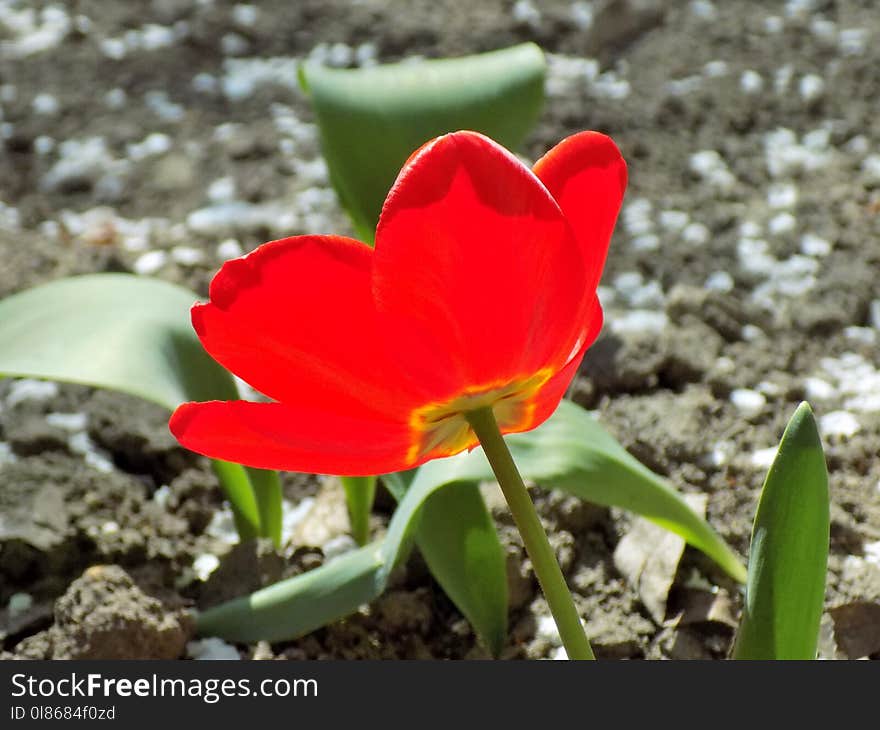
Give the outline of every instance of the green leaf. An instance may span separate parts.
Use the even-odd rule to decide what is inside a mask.
[[[460,483],[430,494],[424,503],[414,533],[415,541],[432,574],[449,597],[471,624],[477,634],[495,656],[499,655],[506,642],[508,602],[506,567],[506,556],[498,538],[494,524],[476,484]],[[383,476],[385,484],[398,501],[402,500],[419,470]]]
[[[468,454],[432,461],[413,471],[382,477],[399,501],[383,540],[333,560],[329,565],[217,608],[197,619],[200,632],[238,641],[292,639],[349,613],[381,594],[393,569],[407,554],[413,539],[417,541],[439,581],[471,621],[482,621],[478,630],[494,650],[503,643],[498,637],[498,604],[480,602],[479,591],[500,590],[500,545],[489,537],[488,515],[476,505],[478,482],[495,478],[480,448]],[[547,487],[557,487],[600,504],[619,506],[639,513],[672,530],[713,558],[736,579],[745,581],[745,570],[738,558],[704,520],[692,511],[674,489],[635,460],[580,407],[564,400],[553,416],[537,430],[505,437],[522,474]],[[456,507],[467,517],[467,528],[456,524]],[[485,574],[477,563],[481,555],[492,561]],[[346,575],[360,587],[350,591],[341,578]],[[214,621],[215,612],[223,612],[223,624]],[[485,585],[477,583],[487,574]],[[321,604],[313,604],[317,594]]]
[[[35,377],[78,383],[126,392],[172,409],[187,400],[236,399],[238,394],[232,377],[206,353],[194,333],[189,320],[189,310],[198,298],[194,293],[163,281],[123,274],[97,274],[59,280],[24,291],[0,301],[0,373],[11,376]]]
[[[431,60],[418,63],[393,64],[344,71],[309,63],[300,67],[301,83],[310,95],[321,135],[322,147],[334,187],[363,241],[372,241],[382,204],[403,164],[416,148],[435,136],[465,128],[484,133],[511,149],[519,147],[542,110],[545,63],[541,50],[532,43],[463,58]]]
[[[815,659],[824,599],[830,528],[828,480],[824,454],[813,414],[807,403],[801,403],[785,429],[777,455],[767,475],[760,498],[753,528],[748,567],[745,607],[733,654],[734,659]]]
[[[370,602],[384,591],[385,581],[381,551],[377,542],[343,555],[322,566],[298,576],[280,582],[247,596],[235,599],[195,615],[197,630],[201,635],[222,637],[231,640],[248,643],[261,640],[280,641],[298,637],[354,612],[361,605]]]
[[[238,393],[232,376],[206,353],[190,325],[189,310],[198,297],[193,292],[160,280],[122,274],[97,274],[57,280],[16,294],[0,301],[0,373],[6,376],[34,377],[82,384],[125,392],[171,409],[186,401],[238,399]],[[242,540],[260,534],[274,537],[276,521],[280,538],[280,489],[274,490],[272,475],[250,470],[251,478],[259,481],[259,506],[248,475],[240,465],[215,461],[214,468],[232,506]],[[274,522],[261,530],[261,510]]]
[[[351,528],[351,532],[354,539],[359,545],[363,545],[369,540],[370,532],[369,522],[376,489],[377,479],[374,475],[364,477],[339,477],[344,490]]]

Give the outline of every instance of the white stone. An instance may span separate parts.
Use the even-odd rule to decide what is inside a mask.
[[[750,460],[752,465],[759,468],[769,468],[772,464],[778,451],[778,445],[764,449],[760,449],[753,452]]]
[[[162,485],[156,489],[152,496],[153,501],[163,509],[167,508],[168,503],[171,496],[171,488],[167,485]]]
[[[632,239],[632,248],[636,251],[651,251],[659,249],[660,245],[660,240],[658,236],[654,234],[646,234],[644,235],[637,236]]]
[[[747,417],[751,417],[757,415],[763,410],[767,403],[766,398],[763,394],[754,390],[743,388],[733,390],[730,396],[731,403],[742,413]]]
[[[872,154],[864,158],[861,167],[864,174],[872,181],[880,181],[880,154]]]
[[[876,565],[880,565],[880,541],[871,542],[863,544],[863,551],[865,560],[869,563]]]
[[[171,101],[166,91],[162,90],[153,90],[145,93],[144,98],[146,106],[162,120],[168,122],[178,122],[182,120],[185,115],[185,110],[183,106]]]
[[[816,101],[824,95],[825,87],[825,82],[823,78],[815,74],[807,74],[801,78],[798,86],[799,94],[804,101],[811,102]]]
[[[869,319],[871,326],[876,329],[880,329],[880,300],[876,299],[870,302],[869,309]]]
[[[764,87],[764,79],[758,72],[748,69],[741,74],[740,81],[740,87],[743,92],[747,94],[756,94],[761,92]]]
[[[718,78],[727,75],[729,68],[727,62],[720,60],[714,60],[706,63],[703,68],[704,75],[711,78]]]
[[[326,563],[357,548],[357,544],[351,536],[343,534],[332,538],[326,542],[321,546],[321,550],[324,555]]]
[[[217,257],[223,260],[228,260],[233,258],[237,258],[243,255],[243,250],[241,245],[237,239],[226,239],[226,240],[217,245]]]
[[[759,327],[753,324],[745,324],[742,328],[741,333],[743,340],[749,342],[757,341],[765,338],[766,336],[763,330]]]
[[[10,444],[4,441],[0,441],[0,466],[7,464],[16,463],[17,458],[10,445]]]
[[[233,514],[227,503],[222,508],[213,512],[211,520],[205,530],[205,534],[224,544],[233,545],[238,542],[238,535]]]
[[[809,256],[826,256],[832,251],[832,246],[829,241],[812,233],[805,233],[801,239],[800,247],[803,254]]]
[[[707,226],[698,222],[692,222],[685,227],[681,234],[682,240],[691,245],[698,246],[707,243],[710,237],[710,232]]]
[[[127,104],[127,95],[124,89],[116,87],[105,93],[104,98],[104,103],[108,108],[116,110],[122,109]]]
[[[726,163],[716,150],[701,150],[691,155],[689,162],[691,170],[700,176],[703,180],[721,190],[728,190],[735,185],[736,179],[729,170]]]
[[[718,271],[712,273],[707,279],[704,285],[705,289],[727,293],[733,290],[735,283],[731,275],[725,271]]]
[[[848,28],[840,31],[839,38],[839,46],[840,50],[844,56],[853,56],[862,55],[867,48],[868,34],[867,28]]]
[[[6,404],[11,407],[26,401],[41,401],[50,399],[56,397],[59,392],[58,386],[56,382],[31,379],[19,379],[11,382],[8,393],[6,397]]]
[[[241,658],[236,648],[217,637],[211,637],[192,641],[187,643],[187,652],[190,657],[195,660],[240,660]]]
[[[593,26],[594,18],[594,11],[591,3],[584,0],[579,0],[573,2],[570,8],[570,16],[573,22],[578,29],[584,31],[588,30]]]
[[[877,339],[877,330],[868,327],[852,326],[846,326],[843,331],[846,338],[864,345],[872,345],[876,343]]]
[[[196,556],[193,562],[193,570],[199,580],[206,581],[213,572],[219,567],[220,563],[219,558],[215,555],[207,553]]]
[[[771,219],[768,224],[768,231],[773,235],[781,235],[792,232],[796,227],[796,218],[790,213],[784,212],[778,214]]]
[[[806,398],[811,401],[816,400],[827,400],[836,396],[837,392],[836,388],[830,383],[822,378],[814,377],[807,377],[804,381],[804,390]]]
[[[255,25],[259,16],[259,7],[249,4],[238,4],[233,7],[232,15],[234,22],[242,26],[251,27]]]
[[[668,319],[665,312],[653,310],[631,310],[614,318],[609,323],[612,331],[618,334],[645,332],[661,333],[668,323]]]
[[[237,33],[225,33],[221,39],[221,50],[224,55],[229,56],[242,56],[248,52],[250,46],[248,42],[244,37]]]
[[[168,255],[166,251],[160,250],[148,251],[137,258],[132,267],[133,272],[140,275],[151,275],[156,273],[167,263]]]
[[[39,93],[32,99],[32,109],[37,115],[52,116],[58,113],[60,105],[56,97],[47,93]]]
[[[814,16],[810,22],[810,31],[816,38],[830,45],[835,45],[838,40],[838,31],[836,23],[820,16]]]
[[[551,615],[543,614],[537,618],[536,624],[535,637],[557,645],[561,643],[561,638],[556,624]]]
[[[204,252],[200,249],[188,246],[177,246],[171,250],[171,257],[173,261],[185,266],[194,266],[200,263],[204,260]]]
[[[819,420],[819,427],[824,436],[832,436],[848,438],[856,434],[862,428],[854,415],[847,411],[835,411],[822,415]]]
[[[512,11],[513,18],[519,23],[523,23],[535,27],[539,27],[541,20],[541,12],[528,0],[517,0],[514,4]]]
[[[672,232],[677,232],[683,230],[689,222],[689,217],[686,212],[678,210],[662,210],[659,215],[659,223],[665,229]]]
[[[207,198],[213,202],[221,202],[234,200],[236,195],[236,184],[233,177],[229,176],[216,179],[210,184],[207,190]]]
[[[706,22],[711,22],[717,20],[717,9],[713,3],[708,0],[693,0],[690,4],[690,9],[692,14],[699,19]]]
[[[33,598],[30,594],[22,592],[15,592],[10,597],[7,606],[8,617],[13,618],[27,611],[33,606],[34,602]]]
[[[48,425],[68,431],[82,431],[86,429],[88,421],[88,417],[86,413],[79,412],[69,413],[53,412],[46,415],[46,421]]]
[[[775,35],[781,32],[784,27],[783,19],[777,16],[767,16],[764,21],[764,28],[766,33]]]
[[[796,205],[798,198],[798,189],[794,184],[788,183],[773,184],[768,188],[767,197],[768,205],[772,208],[780,209],[791,208]]]
[[[218,89],[219,83],[217,78],[212,74],[205,72],[200,72],[194,76],[191,82],[193,89],[200,93],[213,93]]]
[[[55,147],[55,139],[45,135],[40,135],[34,139],[34,149],[37,154],[42,156],[49,155]]]
[[[283,501],[282,540],[284,543],[291,542],[298,527],[311,511],[315,503],[314,497],[306,497],[296,503],[291,502],[287,500]]]
[[[172,145],[172,140],[167,134],[154,132],[146,136],[141,142],[128,144],[126,148],[127,154],[130,159],[138,161],[146,158],[163,154],[171,149]]]

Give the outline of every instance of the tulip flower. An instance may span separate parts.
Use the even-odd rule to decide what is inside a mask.
[[[482,445],[510,504],[570,656],[592,656],[554,556],[501,435],[536,428],[554,412],[603,322],[596,291],[626,183],[626,165],[609,137],[593,132],[578,133],[557,145],[530,170],[508,151],[481,134],[460,131],[430,140],[409,158],[387,197],[377,228],[375,247],[339,236],[298,236],[264,244],[249,255],[225,263],[210,285],[210,302],[193,307],[192,324],[209,355],[272,400],[184,403],[173,414],[169,427],[183,446],[210,457],[263,468],[353,476],[396,472]]]

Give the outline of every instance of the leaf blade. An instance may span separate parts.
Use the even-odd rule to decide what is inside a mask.
[[[466,618],[493,655],[498,656],[506,643],[507,629],[508,593],[506,571],[506,556],[499,540],[495,526],[476,484],[461,483],[427,494],[421,506],[421,513],[414,528],[414,539],[430,571],[444,591]],[[415,472],[383,476],[386,485],[398,501],[403,500]],[[399,558],[389,552],[385,557],[392,565]]]
[[[802,403],[790,420],[781,439],[779,450],[764,482],[753,527],[744,611],[733,654],[734,659],[814,659],[816,655],[820,623],[824,599],[830,528],[830,516],[827,469],[817,426],[811,410],[806,403]]]
[[[510,149],[518,147],[539,116],[543,101],[545,63],[542,52],[535,44],[524,44],[497,51],[459,58],[431,60],[415,64],[389,64],[363,69],[343,70],[308,64],[300,67],[300,79],[311,98],[332,183],[363,240],[371,242],[382,204],[402,165],[416,148],[433,137],[463,128],[483,132]]]
[[[181,402],[239,398],[233,377],[204,351],[190,324],[188,311],[198,298],[195,293],[161,280],[124,274],[95,274],[61,279],[23,291],[0,301],[0,375],[41,378],[116,390],[148,400],[173,411]],[[215,460],[213,466],[231,504],[241,539],[265,533],[249,476],[240,465]],[[271,476],[264,476],[263,482],[271,482]]]

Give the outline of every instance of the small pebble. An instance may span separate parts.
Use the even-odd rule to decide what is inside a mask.
[[[141,275],[151,275],[156,273],[166,264],[168,257],[167,251],[159,250],[152,250],[141,255],[134,263],[132,268],[135,273]]]
[[[823,415],[819,418],[819,427],[823,435],[848,438],[856,434],[862,428],[854,415],[846,411],[834,411]]]
[[[742,413],[748,417],[758,415],[764,408],[767,402],[766,397],[761,393],[750,389],[740,388],[732,391],[730,395],[730,402]]]
[[[206,581],[211,574],[219,567],[220,563],[219,558],[215,555],[209,553],[205,553],[197,556],[194,560],[192,566],[195,573],[199,580]]]
[[[215,636],[207,638],[188,642],[186,646],[188,655],[195,660],[240,660],[241,658],[237,649],[232,645]]]

